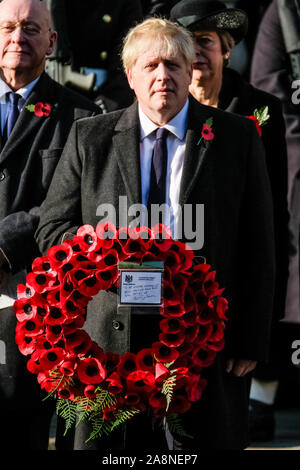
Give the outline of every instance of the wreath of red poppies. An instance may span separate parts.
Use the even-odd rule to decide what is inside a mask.
[[[42,389],[56,397],[59,401],[78,403],[83,400],[88,404],[86,411],[91,411],[100,393],[106,392],[110,400],[102,402],[101,417],[104,423],[114,422],[122,409],[144,412],[150,408],[156,418],[184,413],[200,398],[207,383],[204,372],[214,361],[216,354],[224,347],[224,331],[228,304],[211,268],[208,264],[195,264],[193,251],[184,243],[172,239],[168,228],[160,225],[150,230],[146,228],[124,228],[117,230],[112,224],[97,225],[96,231],[89,225],[82,226],[73,238],[49,249],[47,255],[35,259],[25,285],[18,285],[18,297],[14,305],[17,318],[16,341],[21,353],[29,358],[27,365],[28,370],[36,375]],[[83,330],[87,304],[101,290],[107,290],[118,285],[119,276],[118,263],[125,260],[141,263],[152,260],[164,261],[163,300],[159,321],[160,333],[158,339],[135,354],[131,352],[120,355],[105,351]]]

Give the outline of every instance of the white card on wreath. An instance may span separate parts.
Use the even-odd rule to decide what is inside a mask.
[[[140,270],[125,270],[121,271],[120,288],[120,305],[127,305],[131,304],[136,305],[160,306],[162,302],[162,271]]]

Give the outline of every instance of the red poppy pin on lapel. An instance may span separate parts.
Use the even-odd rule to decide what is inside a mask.
[[[25,108],[29,111],[34,113],[37,117],[43,117],[43,116],[47,117],[50,115],[51,111],[51,106],[47,103],[37,102],[39,103],[27,105]]]
[[[203,125],[201,133],[201,136],[198,142],[197,141],[197,145],[200,145],[200,143],[202,140],[203,139],[207,141],[210,141],[214,139],[214,134],[212,131],[213,118],[211,117],[206,120],[206,121]]]
[[[264,106],[259,109],[255,109],[253,115],[247,116],[246,117],[254,121],[256,126],[256,129],[261,137],[262,133],[261,127],[264,126],[270,117],[269,113],[269,109],[268,106]]]

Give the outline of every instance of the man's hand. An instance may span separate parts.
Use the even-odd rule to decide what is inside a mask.
[[[257,361],[248,360],[244,359],[230,359],[227,361],[227,365],[226,370],[229,374],[231,372],[236,376],[241,377],[252,371],[256,367]]]

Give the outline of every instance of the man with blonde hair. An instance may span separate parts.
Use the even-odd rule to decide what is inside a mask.
[[[66,232],[75,233],[81,224],[89,224],[95,227],[107,217],[102,208],[113,207],[117,216],[112,222],[124,221],[124,198],[129,209],[138,206],[146,208],[153,224],[153,207],[163,205],[169,208],[169,222],[174,234],[182,233],[182,239],[188,239],[193,224],[204,231],[204,243],[196,244],[199,233],[195,232],[195,254],[204,256],[217,272],[218,280],[225,287],[230,309],[226,338],[226,346],[208,372],[208,386],[199,402],[192,407],[184,425],[193,438],[180,445],[198,449],[243,448],[248,444],[247,431],[247,399],[249,387],[249,373],[255,366],[257,360],[265,359],[273,295],[274,267],[272,209],[270,190],[265,164],[264,153],[255,125],[250,120],[201,105],[188,95],[194,50],[192,40],[186,30],[166,20],[150,18],[131,30],[125,38],[122,57],[127,78],[138,100],[129,108],[75,123],[71,132],[41,212],[41,217],[36,237],[43,254],[53,245],[59,243]],[[105,350],[121,354],[147,347],[156,339],[149,334],[153,325],[147,315],[137,318],[117,314],[117,295],[113,292],[101,292],[88,307],[86,329],[94,340]],[[125,433],[115,433],[109,441],[94,442],[92,447],[87,447],[85,442],[91,430],[81,423],[75,432],[74,449],[101,448],[120,448],[145,450],[162,448],[162,438],[147,426],[147,417],[140,421],[138,417],[127,425]],[[204,227],[197,224],[197,206],[204,205]],[[128,209],[127,225],[137,220]],[[209,126],[209,134],[204,133]]]

